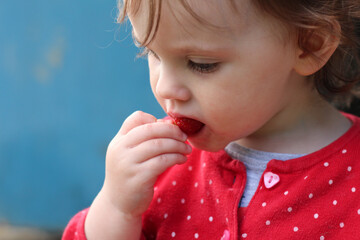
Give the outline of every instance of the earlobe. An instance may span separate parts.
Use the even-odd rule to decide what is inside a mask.
[[[303,48],[298,47],[296,54],[296,61],[294,69],[299,75],[304,76],[310,76],[318,71],[326,64],[337,48],[340,42],[340,35],[341,31],[339,23],[335,20],[333,23],[333,33],[326,32],[326,33],[320,31],[318,32],[314,31],[305,36],[303,43]]]

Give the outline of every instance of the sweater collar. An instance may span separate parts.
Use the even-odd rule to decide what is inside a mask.
[[[285,161],[280,160],[276,159],[271,160],[267,165],[267,170],[276,172],[281,173],[289,173],[304,170],[313,166],[327,159],[334,157],[334,156],[344,154],[349,152],[349,150],[359,148],[360,136],[360,118],[350,114],[343,113],[345,117],[346,117],[352,122],[352,126],[343,135],[333,142],[323,148],[319,150],[301,157],[292,159]],[[222,150],[214,153],[209,153],[214,161],[217,161],[217,164],[225,168],[230,169],[237,172],[245,169],[239,161],[231,158],[225,151],[226,150]]]

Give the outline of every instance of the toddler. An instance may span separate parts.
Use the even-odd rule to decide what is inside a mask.
[[[252,0],[125,0],[120,2],[120,22],[128,18],[132,25],[134,40],[148,57],[151,87],[155,97],[169,118],[159,120],[149,114],[138,111],[127,118],[119,131],[109,145],[106,156],[105,178],[103,186],[90,208],[82,211],[72,218],[64,232],[63,239],[109,240],[114,239],[213,239],[217,240],[240,239],[360,239],[360,118],[339,111],[334,106],[346,106],[357,93],[360,67],[357,49],[359,42],[355,33],[360,14],[360,0],[286,1]]]

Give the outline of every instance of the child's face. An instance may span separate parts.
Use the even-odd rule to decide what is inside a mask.
[[[195,119],[205,124],[204,128],[197,134],[189,137],[189,141],[196,147],[207,150],[214,151],[222,149],[230,142],[255,134],[268,133],[278,115],[290,108],[293,101],[293,96],[299,95],[297,90],[302,78],[293,71],[295,60],[296,49],[291,41],[284,43],[284,38],[285,31],[271,19],[256,14],[249,0],[242,0],[236,1],[239,12],[234,12],[229,6],[228,1],[218,0],[197,1],[189,1],[193,10],[210,23],[225,28],[213,28],[206,23],[198,23],[184,8],[178,1],[163,1],[160,24],[156,35],[148,47],[151,51],[148,58],[149,63],[151,87],[157,100],[165,112]],[[130,16],[130,20],[133,26],[135,37],[141,41],[146,31],[147,25],[146,7],[143,3],[136,16]]]

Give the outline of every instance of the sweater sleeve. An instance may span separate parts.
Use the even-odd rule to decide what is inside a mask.
[[[85,220],[89,210],[89,208],[88,208],[81,211],[74,216],[70,221],[66,227],[63,234],[62,239],[63,240],[87,240],[85,233],[85,227],[84,229],[85,224]],[[142,233],[140,240],[146,240],[146,236]]]
[[[86,240],[85,229],[84,231],[85,220],[89,210],[88,208],[86,209],[81,211],[74,216],[70,221],[66,227],[63,234],[62,239],[63,240]]]

